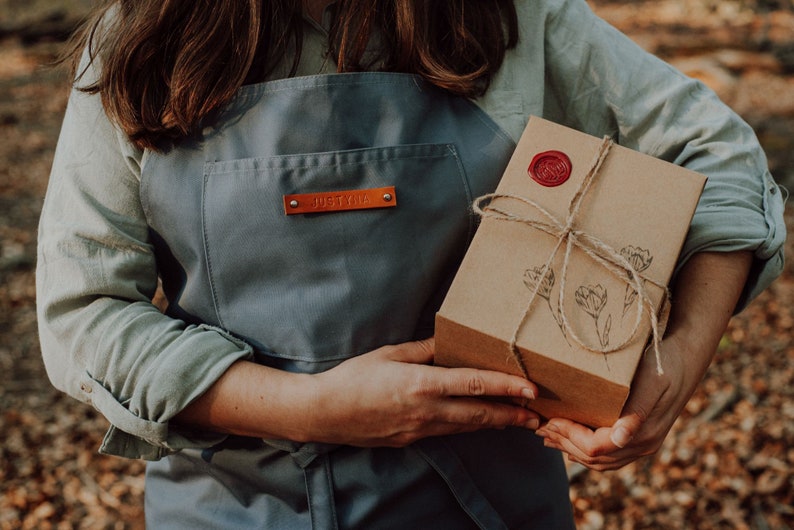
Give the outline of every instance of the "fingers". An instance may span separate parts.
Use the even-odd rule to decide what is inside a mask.
[[[387,445],[401,446],[429,436],[435,436],[455,434],[483,429],[503,429],[507,427],[526,428],[532,430],[537,429],[540,423],[540,418],[535,412],[519,406],[473,398],[444,398],[429,404],[420,404],[402,420],[398,422],[399,427],[396,432],[383,437]]]
[[[544,445],[567,453],[569,460],[599,471],[614,470],[630,463],[641,457],[649,455],[655,452],[657,446],[647,443],[628,442],[622,447],[615,443],[613,439],[626,435],[619,431],[625,428],[630,438],[635,432],[635,427],[630,423],[639,421],[636,416],[630,417],[623,416],[613,427],[606,427],[593,430],[571,421],[557,418],[550,421],[535,432],[544,439]]]
[[[510,397],[531,400],[537,396],[538,390],[535,384],[520,377],[493,371],[463,368],[447,369],[442,368],[436,373],[439,377],[438,381],[441,385],[438,390],[440,394],[450,396],[473,397],[491,396],[498,397]]]
[[[455,368],[433,367],[433,372],[427,371],[424,378],[417,382],[425,387],[419,390],[435,396],[509,397],[525,399],[535,399],[538,393],[537,385],[523,378],[500,372],[467,368]],[[410,342],[391,347],[386,352],[387,357],[394,361],[416,364],[428,364],[432,362],[434,354],[434,341],[432,337],[425,340]]]
[[[599,470],[617,469],[630,462],[633,458],[627,455],[611,442],[612,428],[602,428],[594,431],[584,426],[568,420],[554,419],[536,431],[538,435],[544,438],[544,445],[567,453],[569,460],[584,465],[589,468]]]
[[[517,426],[535,429],[539,426],[539,416],[534,412],[514,403],[502,402],[486,398],[508,398],[524,403],[528,400],[534,399],[538,392],[537,386],[521,377],[494,371],[465,368],[451,368],[432,366],[417,366],[418,370],[403,389],[416,398],[415,403],[434,403],[431,417],[422,418],[421,422],[436,423],[438,430],[448,432],[450,428],[458,432],[475,430],[481,428],[503,428],[509,426]],[[432,338],[428,340],[402,344],[387,354],[390,360],[410,364],[424,364],[433,355],[434,343]]]
[[[523,407],[494,401],[488,401],[477,399],[459,398],[447,401],[440,410],[440,420],[444,423],[466,426],[466,430],[474,430],[485,427],[496,428],[502,428],[510,426],[527,428],[533,430],[539,428],[540,418],[537,413]]]
[[[410,421],[402,423],[403,429],[399,432],[383,439],[381,445],[400,447],[430,436],[440,436],[457,434],[485,429],[503,429],[507,427],[524,428],[533,430],[538,428],[540,421],[538,415],[528,409],[512,406],[506,406],[502,409],[494,407],[483,407],[476,403],[467,404],[461,400],[455,407],[433,414],[431,418],[420,419],[414,422]]]
[[[594,431],[582,425],[569,420],[557,418],[550,421],[536,433],[545,438],[573,456],[580,458],[591,458],[609,454],[619,448],[613,444],[610,438],[611,429],[605,428],[598,429]]]
[[[523,406],[515,404],[515,400],[525,403],[537,396],[537,387],[532,383],[520,377],[493,371],[462,368],[427,367],[427,376],[420,381],[428,387],[419,391],[439,404],[437,421],[461,426],[466,431],[485,427],[498,428],[514,426],[537,429],[540,422],[539,415]],[[486,398],[509,398],[514,401],[499,401]]]

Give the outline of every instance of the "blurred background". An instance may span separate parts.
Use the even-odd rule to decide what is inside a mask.
[[[0,443],[0,529],[143,528],[143,463],[98,455],[96,451],[108,424],[91,409],[51,389],[41,362],[36,333],[34,276],[36,227],[68,90],[64,68],[50,66],[70,32],[93,4],[92,0],[0,0]],[[790,242],[787,268],[782,278],[731,323],[712,368],[657,455],[605,475],[570,466],[571,496],[579,529],[687,528],[700,529],[794,529],[794,277]],[[769,156],[771,170],[778,180],[790,189],[794,186],[794,8],[793,0],[589,0],[596,11],[643,46],[693,76],[702,79],[754,127]],[[787,210],[789,231],[794,219]]]

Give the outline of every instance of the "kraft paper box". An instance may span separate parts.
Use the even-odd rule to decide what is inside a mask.
[[[436,365],[467,366],[526,375],[540,387],[540,397],[528,405],[545,417],[565,417],[594,427],[610,425],[619,417],[642,354],[652,355],[653,318],[662,328],[668,285],[706,177],[663,161],[532,116],[494,195],[476,200],[483,220],[436,317]],[[571,236],[564,235],[569,224]]]

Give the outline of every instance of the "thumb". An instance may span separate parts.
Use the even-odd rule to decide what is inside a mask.
[[[435,346],[434,338],[431,337],[427,339],[403,343],[396,346],[391,350],[390,358],[395,361],[419,364],[432,364],[434,358]]]
[[[642,426],[648,418],[648,412],[653,405],[647,406],[642,402],[641,395],[638,399],[632,400],[631,398],[624,408],[622,415],[614,424],[609,438],[616,447],[623,448],[636,436]]]

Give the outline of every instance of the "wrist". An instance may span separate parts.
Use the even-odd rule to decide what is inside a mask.
[[[282,416],[283,424],[282,430],[285,434],[282,438],[301,443],[305,443],[321,441],[318,436],[321,431],[321,423],[327,409],[321,397],[321,381],[317,374],[291,374],[283,381],[284,387],[280,396],[290,396],[291,403],[285,408],[289,411],[286,416]]]

